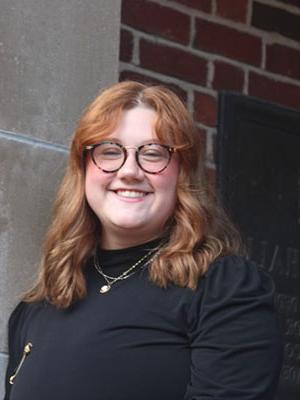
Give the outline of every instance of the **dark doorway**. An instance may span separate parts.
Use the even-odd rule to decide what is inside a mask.
[[[247,244],[249,256],[273,275],[276,287],[275,301],[279,312],[281,328],[284,336],[284,364],[281,374],[277,398],[279,400],[299,400],[300,396],[300,112],[237,94],[229,93],[221,93],[219,97],[219,107],[217,149],[218,187],[223,203],[242,233]]]

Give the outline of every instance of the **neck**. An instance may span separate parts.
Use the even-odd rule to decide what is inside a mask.
[[[101,241],[101,248],[105,250],[113,250],[127,248],[137,246],[151,241],[159,237],[161,235],[137,235],[133,237],[127,234],[127,238],[126,236],[126,232],[125,234],[118,236],[116,236],[112,237],[108,235],[102,234]]]

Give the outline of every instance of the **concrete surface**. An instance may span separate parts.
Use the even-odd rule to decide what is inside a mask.
[[[0,398],[3,398],[4,388],[3,382],[7,358],[7,319],[22,293],[34,279],[40,254],[40,245],[48,223],[51,206],[56,189],[63,174],[70,138],[75,125],[83,109],[95,96],[100,89],[117,81],[118,75],[120,16],[121,1],[91,0],[87,2],[83,0],[3,0],[1,4],[0,23],[0,57],[1,61],[0,84],[0,283]]]
[[[118,61],[120,1],[91,0],[87,2],[83,0],[3,0],[1,4],[0,23],[1,91],[0,106],[0,129],[19,132],[58,143],[65,143],[71,132],[83,106],[93,98],[99,89],[117,80]]]

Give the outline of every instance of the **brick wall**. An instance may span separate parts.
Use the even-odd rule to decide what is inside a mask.
[[[289,107],[300,108],[300,0],[132,0],[122,0],[122,15],[120,49],[120,80],[133,79],[145,82],[167,84],[186,102],[196,121],[206,147],[207,167],[213,179],[215,166],[214,161],[214,142],[216,132],[217,92],[222,89],[235,91],[266,99]]]

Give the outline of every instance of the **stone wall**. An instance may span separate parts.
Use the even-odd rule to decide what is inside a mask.
[[[26,289],[35,276],[40,252],[40,245],[48,223],[51,206],[56,189],[63,173],[71,134],[83,108],[96,94],[102,88],[118,80],[118,73],[120,17],[120,1],[91,0],[87,2],[82,0],[55,0],[51,1],[23,0],[4,0],[1,4],[0,27],[0,54],[1,58],[0,105],[0,268],[1,272],[0,287],[0,398],[3,397],[3,380],[7,359],[7,318],[18,300],[21,292]]]

